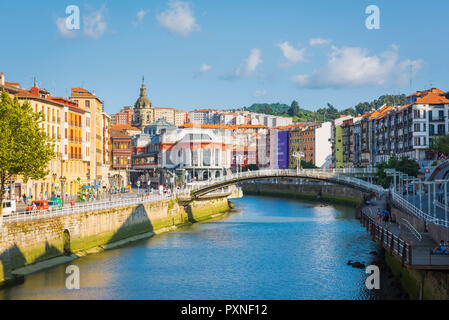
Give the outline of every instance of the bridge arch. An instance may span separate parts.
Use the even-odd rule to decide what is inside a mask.
[[[197,198],[219,189],[234,185],[241,182],[258,180],[275,179],[303,179],[328,182],[345,186],[369,193],[374,193],[380,196],[388,191],[379,186],[355,177],[357,175],[367,176],[372,174],[376,171],[372,169],[350,169],[308,169],[299,171],[286,169],[270,170],[260,170],[256,171],[239,173],[214,179],[200,183],[190,190],[190,194],[193,198]]]

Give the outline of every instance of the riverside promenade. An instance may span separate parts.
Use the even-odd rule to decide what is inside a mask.
[[[401,262],[402,266],[407,265],[409,268],[421,270],[449,270],[449,255],[435,255],[430,252],[438,245],[432,238],[428,232],[420,232],[406,219],[398,216],[392,215],[392,221],[378,224],[376,214],[378,208],[384,211],[387,207],[387,201],[386,196],[378,198],[373,198],[370,205],[364,205],[360,211],[360,221],[372,235],[374,241],[378,241],[390,254],[396,256]],[[446,241],[447,239],[441,239]]]

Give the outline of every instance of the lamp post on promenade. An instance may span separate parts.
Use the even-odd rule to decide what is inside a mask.
[[[432,216],[435,220],[437,218],[436,213],[436,184],[437,184],[441,183],[437,181],[422,181],[424,182],[422,183],[427,185],[427,206],[428,214]],[[431,201],[432,194],[433,192],[433,201]],[[433,211],[432,209],[431,202],[433,205]],[[433,184],[433,189],[432,187]]]
[[[412,176],[410,180],[413,185],[413,193],[416,195],[420,194],[419,195],[419,207],[422,212],[422,201],[421,184],[422,180],[418,178]],[[418,189],[417,191],[416,184],[418,185]]]
[[[444,198],[440,199],[444,201],[444,209],[445,223],[447,226],[448,220],[448,186],[449,180],[435,180],[435,184],[436,183],[443,185],[443,197]],[[436,194],[434,194],[434,207],[436,204]],[[434,188],[434,193],[435,191],[435,186]]]
[[[61,205],[64,206],[65,187],[66,177],[62,176],[58,179],[60,179],[61,185]]]
[[[55,186],[57,179],[57,174],[55,173],[52,174],[53,187],[55,190],[56,192],[56,186]],[[53,191],[52,189],[52,197],[53,195],[54,189]]]

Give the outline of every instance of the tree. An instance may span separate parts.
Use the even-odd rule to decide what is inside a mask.
[[[24,102],[21,106],[17,98],[13,99],[3,90],[0,97],[0,186],[0,216],[2,215],[3,207],[3,199],[6,192],[6,184],[15,176],[22,176],[25,183],[29,178],[36,179],[42,179],[48,174],[47,165],[54,155],[54,146],[51,139],[41,129],[41,123],[43,119],[43,113],[34,113],[29,102]]]
[[[268,105],[266,105],[264,109],[264,113],[267,114],[271,115],[272,113],[273,115],[273,111],[272,108]]]
[[[312,169],[319,168],[313,164],[313,163],[311,159],[309,162],[304,161],[306,160],[301,160],[301,168],[306,169]]]
[[[299,105],[297,101],[295,99],[291,104],[291,105],[288,111],[288,114],[293,117],[298,115],[300,111]]]
[[[443,135],[435,137],[432,139],[431,148],[434,152],[438,154],[442,153],[448,155],[449,153],[449,134],[447,135]]]
[[[418,163],[414,159],[410,159],[407,157],[403,157],[399,160],[396,156],[392,156],[389,160],[388,163],[384,161],[376,165],[378,170],[376,174],[377,182],[385,188],[389,187],[393,181],[391,176],[387,176],[384,169],[394,169],[410,176],[417,177],[420,168]]]

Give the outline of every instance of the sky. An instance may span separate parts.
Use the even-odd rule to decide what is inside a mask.
[[[448,70],[449,34],[449,1],[389,0],[317,0],[313,1],[291,0],[262,1],[258,0],[207,0],[173,1],[162,0],[102,1],[49,0],[31,1],[3,1],[0,13],[0,22],[3,38],[0,50],[0,70],[5,73],[6,81],[20,82],[22,87],[31,88],[35,76],[40,86],[59,96],[70,96],[70,87],[83,87],[92,91],[104,101],[105,112],[116,113],[124,106],[135,104],[144,75],[149,98],[155,107],[172,107],[184,110],[199,108],[229,109],[249,106],[254,103],[291,103],[295,98],[303,108],[315,110],[330,103],[339,109],[345,109],[363,101],[371,101],[383,94],[410,93],[433,86],[449,92]],[[65,22],[72,12],[66,13],[67,6],[79,7],[80,29],[68,30]],[[380,9],[377,21],[374,12],[366,9],[371,4]],[[370,26],[379,20],[379,29],[367,29],[367,18]]]

